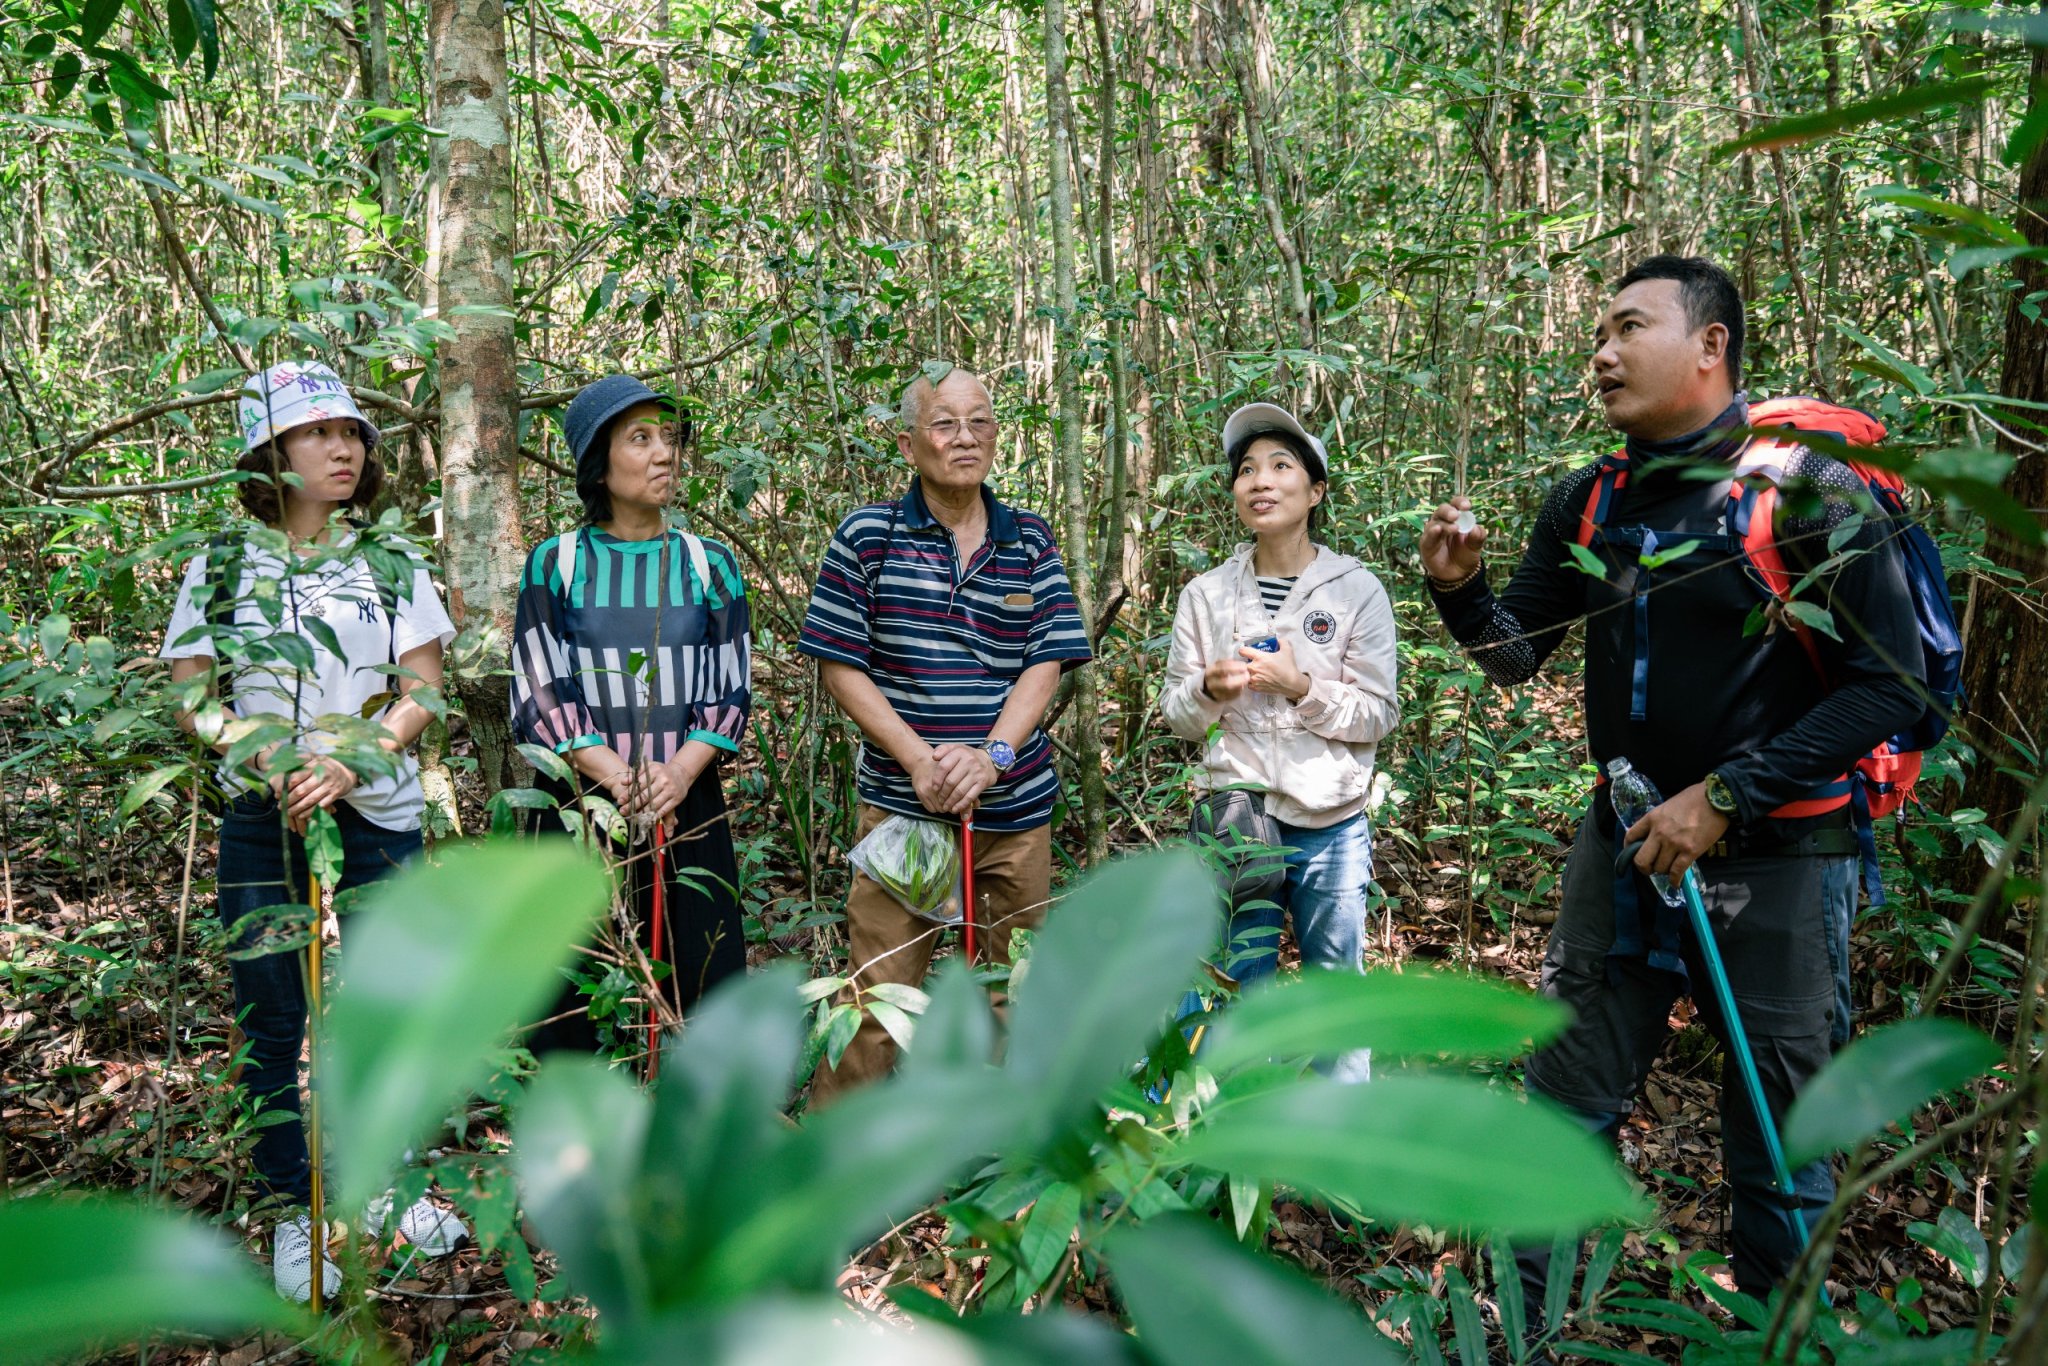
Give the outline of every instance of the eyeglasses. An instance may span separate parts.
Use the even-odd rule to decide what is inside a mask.
[[[964,427],[978,441],[988,440],[995,433],[997,425],[994,419],[989,417],[977,417],[965,422],[949,418],[939,420],[923,427],[927,433],[941,443],[948,443],[955,439]]]

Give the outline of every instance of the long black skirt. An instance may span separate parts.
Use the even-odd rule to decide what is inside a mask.
[[[686,1016],[707,992],[746,968],[745,938],[738,898],[738,865],[718,769],[714,765],[701,774],[675,812],[674,834],[666,838],[661,857],[664,891],[661,961],[671,969],[660,985],[671,1006]],[[554,1050],[590,1052],[600,1048],[599,1028],[588,1012],[591,999],[575,980],[566,981],[545,1022],[532,1029],[526,1044],[535,1055]],[[640,841],[627,848],[621,875],[641,950],[652,958],[654,859],[651,842]],[[567,787],[542,776],[535,785],[566,805],[573,795]],[[645,1025],[646,1008],[629,1005],[622,1023]],[[580,955],[571,970],[588,977],[590,961]]]

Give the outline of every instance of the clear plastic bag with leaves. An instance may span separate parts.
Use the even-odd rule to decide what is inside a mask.
[[[876,825],[849,853],[849,860],[915,916],[939,924],[957,924],[961,919],[959,842],[953,826],[896,814]]]

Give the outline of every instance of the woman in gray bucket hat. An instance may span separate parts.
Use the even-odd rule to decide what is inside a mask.
[[[520,584],[512,657],[514,723],[521,739],[559,754],[571,773],[567,782],[541,772],[535,782],[566,814],[591,795],[605,799],[629,824],[622,889],[641,951],[671,969],[657,987],[665,999],[652,1013],[656,1024],[688,1012],[705,992],[746,967],[745,935],[737,895],[739,872],[717,765],[739,751],[750,712],[749,604],[736,557],[728,548],[671,526],[669,514],[688,425],[671,401],[628,375],[611,375],[579,391],[563,417],[584,515],[577,527],[532,548]],[[531,1049],[615,1047],[627,1041],[590,1017],[591,996],[569,983],[551,1016],[529,1039]],[[633,1041],[656,1064],[652,1036]]]

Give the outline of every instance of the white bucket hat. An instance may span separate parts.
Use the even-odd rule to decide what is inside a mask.
[[[340,378],[332,369],[316,361],[282,362],[246,379],[239,394],[238,411],[247,451],[253,451],[296,427],[320,420],[353,419],[363,430],[366,449],[374,447],[381,433],[364,415]]]
[[[1327,477],[1330,461],[1323,443],[1303,426],[1296,417],[1285,409],[1270,403],[1259,402],[1242,406],[1230,414],[1224,425],[1222,436],[1224,450],[1228,452],[1236,448],[1240,441],[1263,432],[1275,431],[1286,432],[1300,439],[1314,455],[1321,468],[1321,477]]]

